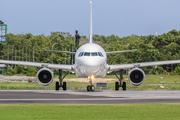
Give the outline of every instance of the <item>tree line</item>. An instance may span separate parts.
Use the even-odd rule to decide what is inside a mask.
[[[127,50],[138,49],[134,52],[123,53],[109,54],[107,56],[107,64],[125,64],[129,63],[148,62],[154,61],[173,60],[180,60],[180,32],[174,29],[166,33],[159,35],[154,35],[140,36],[132,34],[132,35],[125,37],[121,37],[113,35],[109,36],[99,35],[93,35],[94,43],[98,44],[103,47],[105,51],[116,51]],[[53,46],[53,50],[71,51],[75,51],[75,37],[67,32],[51,32],[51,36],[39,35],[33,35],[29,33],[27,34],[17,34],[17,35],[10,33],[6,35],[6,45],[0,42],[0,59],[8,60],[27,61],[36,62],[51,63],[51,52],[47,52],[44,50],[51,50],[54,43],[59,43]],[[64,53],[53,53],[53,64],[69,64],[71,55]],[[156,69],[152,66],[153,67],[146,67],[142,69],[147,73],[159,73],[170,72],[171,65],[166,65],[162,66],[158,66],[158,69]],[[88,38],[85,36],[81,36],[80,41],[80,46],[88,42]],[[175,64],[177,65],[173,65],[173,69],[179,65]]]

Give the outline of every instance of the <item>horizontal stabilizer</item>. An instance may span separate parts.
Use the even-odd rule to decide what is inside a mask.
[[[138,51],[136,49],[134,50],[128,50],[118,51],[106,52],[106,54],[107,54],[120,53],[129,52]]]
[[[75,54],[76,52],[64,51],[52,50],[46,50],[44,51],[53,52],[66,53],[71,54]]]

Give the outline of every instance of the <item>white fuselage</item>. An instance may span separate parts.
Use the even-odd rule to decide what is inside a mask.
[[[80,47],[77,51],[75,55],[75,62],[74,69],[77,76],[77,77],[82,78],[86,78],[92,76],[97,77],[95,78],[100,78],[105,76],[107,72],[107,58],[106,53],[102,47],[96,44],[92,43],[88,43]]]

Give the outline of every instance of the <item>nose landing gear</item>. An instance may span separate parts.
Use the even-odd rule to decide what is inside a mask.
[[[87,86],[87,91],[94,91],[95,89],[94,85],[92,85],[92,80],[89,81],[90,85]]]

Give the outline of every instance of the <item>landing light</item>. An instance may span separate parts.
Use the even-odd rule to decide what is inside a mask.
[[[94,76],[91,76],[92,81],[94,78]]]

